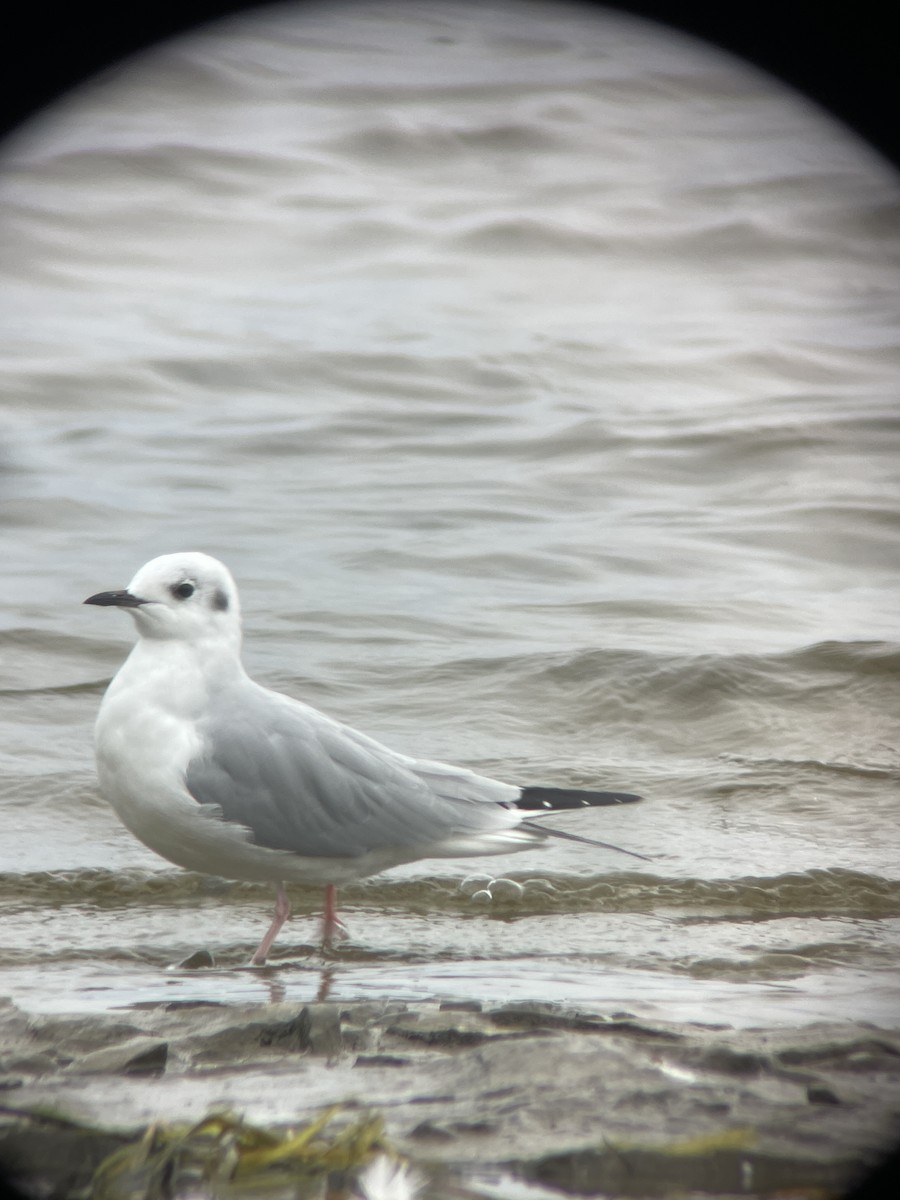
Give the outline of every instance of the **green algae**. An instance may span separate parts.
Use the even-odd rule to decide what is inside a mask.
[[[300,1198],[310,1194],[317,1183],[333,1172],[350,1172],[363,1166],[377,1151],[387,1149],[383,1120],[379,1114],[368,1114],[353,1121],[341,1122],[342,1106],[334,1106],[302,1126],[279,1130],[257,1125],[230,1111],[213,1111],[193,1125],[159,1122],[150,1125],[139,1140],[113,1152],[96,1169],[88,1200],[169,1200],[180,1193],[204,1185],[204,1195],[237,1197],[290,1187],[290,1195]]]

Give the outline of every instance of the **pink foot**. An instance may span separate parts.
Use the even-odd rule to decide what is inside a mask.
[[[330,948],[335,940],[347,936],[346,927],[337,915],[336,896],[336,885],[328,884],[325,889],[323,923],[322,928],[323,948]]]
[[[280,930],[291,914],[291,907],[283,884],[278,884],[276,894],[276,903],[272,923],[250,961],[252,966],[261,966],[265,964],[272,945]]]

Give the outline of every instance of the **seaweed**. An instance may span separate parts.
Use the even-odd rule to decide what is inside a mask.
[[[253,1124],[231,1110],[212,1111],[194,1125],[157,1122],[148,1127],[139,1140],[113,1152],[97,1167],[89,1194],[90,1200],[171,1200],[180,1195],[200,1195],[209,1198],[258,1194],[261,1189],[292,1188],[291,1195],[299,1198],[319,1192],[319,1184],[333,1172],[351,1172],[365,1165],[376,1152],[388,1150],[381,1115],[369,1114],[347,1123],[336,1121],[342,1106],[333,1106],[305,1125],[280,1130]]]

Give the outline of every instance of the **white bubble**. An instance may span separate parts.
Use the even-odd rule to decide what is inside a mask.
[[[486,888],[490,885],[491,877],[485,874],[474,874],[464,878],[459,885],[459,890],[466,895],[470,896],[479,890]]]
[[[525,892],[535,892],[552,893],[556,891],[556,887],[548,880],[542,878],[528,879],[523,885]]]
[[[513,880],[505,878],[499,878],[489,884],[488,889],[495,901],[519,901],[524,893],[523,885]]]

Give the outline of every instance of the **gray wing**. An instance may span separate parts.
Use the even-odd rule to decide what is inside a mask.
[[[373,850],[432,850],[444,841],[515,827],[520,818],[503,806],[517,796],[519,789],[441,764],[408,759],[303,704],[251,684],[236,695],[218,696],[199,727],[204,750],[187,765],[186,787],[199,803],[214,807],[225,820],[248,828],[256,845],[312,857],[354,858]]]

